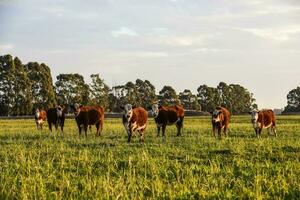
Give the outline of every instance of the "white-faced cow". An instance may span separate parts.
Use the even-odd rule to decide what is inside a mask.
[[[160,132],[161,127],[162,129],[162,134],[164,138],[165,136],[166,125],[171,125],[175,124],[177,128],[177,136],[180,136],[183,127],[184,113],[184,109],[181,105],[167,106],[159,106],[158,104],[154,104],[153,106],[152,104],[151,110],[154,117],[155,122],[157,126],[157,135],[159,138]]]
[[[262,129],[269,129],[268,133],[270,134],[271,130],[273,132],[275,137],[276,137],[276,122],[275,115],[273,111],[274,110],[266,109],[265,110],[255,111],[255,110],[248,113],[251,114],[251,121],[257,137],[259,138],[261,134]]]
[[[104,108],[101,106],[83,106],[75,105],[70,107],[73,108],[74,112],[75,119],[79,130],[79,135],[81,135],[82,129],[83,127],[85,134],[86,137],[87,135],[87,129],[89,125],[91,131],[91,125],[95,125],[96,129],[96,136],[100,136],[103,128],[104,118]]]
[[[148,113],[144,108],[140,107],[134,107],[130,104],[126,104],[125,106],[121,106],[121,109],[124,110],[123,119],[123,124],[125,128],[128,135],[128,143],[129,141],[130,143],[133,132],[137,131],[140,135],[140,142],[144,142],[144,135],[147,125],[148,117]]]
[[[44,110],[36,109],[35,114],[35,120],[37,129],[41,129],[42,130],[43,125],[47,118],[47,114],[46,113]]]
[[[229,111],[226,108],[218,106],[215,110],[211,112],[212,116],[212,125],[213,131],[212,133],[214,137],[216,137],[216,133],[218,133],[218,136],[221,137],[221,132],[223,128],[224,132],[224,135],[227,136],[227,131],[229,127],[230,119],[231,115]]]
[[[52,125],[54,124],[56,131],[58,128],[59,125],[60,127],[62,132],[63,132],[65,117],[65,112],[64,107],[60,106],[56,106],[58,107],[48,109],[47,112],[47,118],[49,129],[52,133]]]

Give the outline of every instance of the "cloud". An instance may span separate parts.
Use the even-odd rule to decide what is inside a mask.
[[[135,37],[139,35],[137,32],[127,27],[122,27],[117,30],[115,30],[111,31],[111,35],[114,37],[119,37],[126,36]]]
[[[291,26],[272,28],[233,28],[233,30],[236,30],[250,33],[256,36],[273,40],[278,41],[285,41],[290,40],[293,34],[295,34],[300,33],[300,26],[298,25],[289,25]]]
[[[14,49],[14,45],[12,44],[0,44],[0,51],[5,51]]]

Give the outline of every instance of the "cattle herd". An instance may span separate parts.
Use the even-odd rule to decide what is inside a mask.
[[[184,115],[184,109],[181,105],[167,106],[159,106],[158,104],[154,104],[148,108],[153,116],[157,127],[157,137],[160,137],[160,132],[162,129],[162,135],[165,139],[165,130],[168,125],[176,125],[177,129],[177,136],[181,135],[183,127]],[[76,104],[69,107],[73,110],[77,126],[79,131],[80,136],[83,128],[86,137],[88,127],[91,129],[92,124],[96,126],[96,135],[100,136],[103,128],[104,120],[104,108],[101,106],[80,106]],[[137,132],[140,136],[140,141],[144,143],[144,136],[148,121],[148,111],[141,107],[136,107],[129,104],[120,107],[123,111],[123,117],[122,121],[128,136],[128,142],[130,142],[132,137],[133,132]],[[65,115],[65,108],[61,106],[56,106],[58,107],[48,109],[47,111],[36,109],[35,116],[35,120],[37,129],[43,129],[43,123],[47,120],[50,132],[52,132],[52,125],[54,125],[57,131],[59,126],[62,133],[64,129]],[[258,111],[256,110],[249,112],[251,116],[251,121],[257,137],[260,137],[262,129],[269,129],[269,133],[272,132],[276,137],[276,128],[275,115],[273,111],[268,109]],[[221,137],[222,129],[226,137],[229,127],[231,114],[226,108],[218,106],[211,112],[212,120],[212,135],[215,137]]]

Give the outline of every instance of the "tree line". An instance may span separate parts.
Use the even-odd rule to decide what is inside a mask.
[[[257,107],[252,93],[242,86],[238,84],[228,84],[221,82],[215,87],[211,87],[204,84],[199,86],[195,95],[188,89],[178,93],[172,86],[164,86],[157,94],[155,86],[149,81],[138,79],[134,82],[130,81],[123,85],[114,86],[110,88],[100,76],[99,74],[90,74],[90,84],[86,83],[83,76],[77,73],[71,74],[60,74],[56,77],[56,81],[53,85],[53,82],[50,68],[45,63],[30,62],[24,65],[19,58],[8,55],[4,55],[0,57],[0,115],[4,116],[11,115],[25,115],[32,114],[36,108],[47,109],[59,105],[67,106],[77,103],[84,105],[100,105],[104,106],[107,112],[120,112],[120,106],[126,103],[130,103],[137,106],[149,107],[155,102],[164,105],[182,104],[186,110],[203,111],[207,112],[212,111],[215,107],[220,105],[226,107],[234,114],[244,113],[252,109]]]

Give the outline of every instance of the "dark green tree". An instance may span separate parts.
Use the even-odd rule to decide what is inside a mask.
[[[90,75],[92,82],[90,85],[90,104],[93,105],[99,105],[104,106],[108,111],[109,109],[109,91],[110,91],[109,87],[105,84],[103,79],[100,78],[99,74],[93,74],[91,75]]]
[[[146,108],[150,106],[155,102],[157,101],[157,97],[155,92],[155,88],[148,80],[142,81],[141,79],[137,79],[135,83],[135,87],[137,92],[137,105]]]
[[[24,66],[26,67],[30,81],[31,79],[32,87],[32,95],[33,99],[32,103],[34,108],[39,108],[46,109],[52,107],[56,105],[56,100],[52,77],[50,69],[47,65],[43,64],[45,63],[40,64],[36,62],[30,62]]]
[[[89,86],[86,84],[82,75],[76,73],[74,74],[60,74],[56,77],[57,79],[56,83],[55,84],[57,100],[58,104],[63,105],[72,105],[76,103],[84,105],[87,105],[89,102]]]
[[[159,104],[164,105],[171,105],[178,104],[179,102],[179,100],[176,92],[175,89],[174,89],[170,86],[164,86],[160,92],[159,90],[158,100],[159,98]]]
[[[15,95],[14,91],[15,75],[15,70],[16,72],[14,61],[12,56],[10,55],[3,55],[5,56],[0,56],[0,115],[13,115],[13,107],[15,104]]]
[[[15,115],[22,115],[31,114],[32,112],[32,99],[33,101],[32,95],[32,91],[31,89],[32,85],[30,80],[26,69],[22,63],[18,57],[14,58],[15,70],[15,75],[14,90],[15,104],[13,107],[13,111]]]
[[[209,112],[215,109],[216,106],[220,105],[220,97],[217,88],[209,87],[208,86],[204,84],[205,85],[200,85],[198,89],[197,88],[198,93],[197,95],[200,106],[203,111]]]
[[[179,93],[179,99],[181,103],[187,111],[188,110],[197,110],[197,111],[201,110],[200,105],[198,101],[197,96],[193,94],[192,93],[190,90],[186,89],[184,91]]]
[[[296,87],[298,88],[293,89],[288,93],[287,98],[287,105],[284,110],[284,112],[300,112],[300,87]]]

